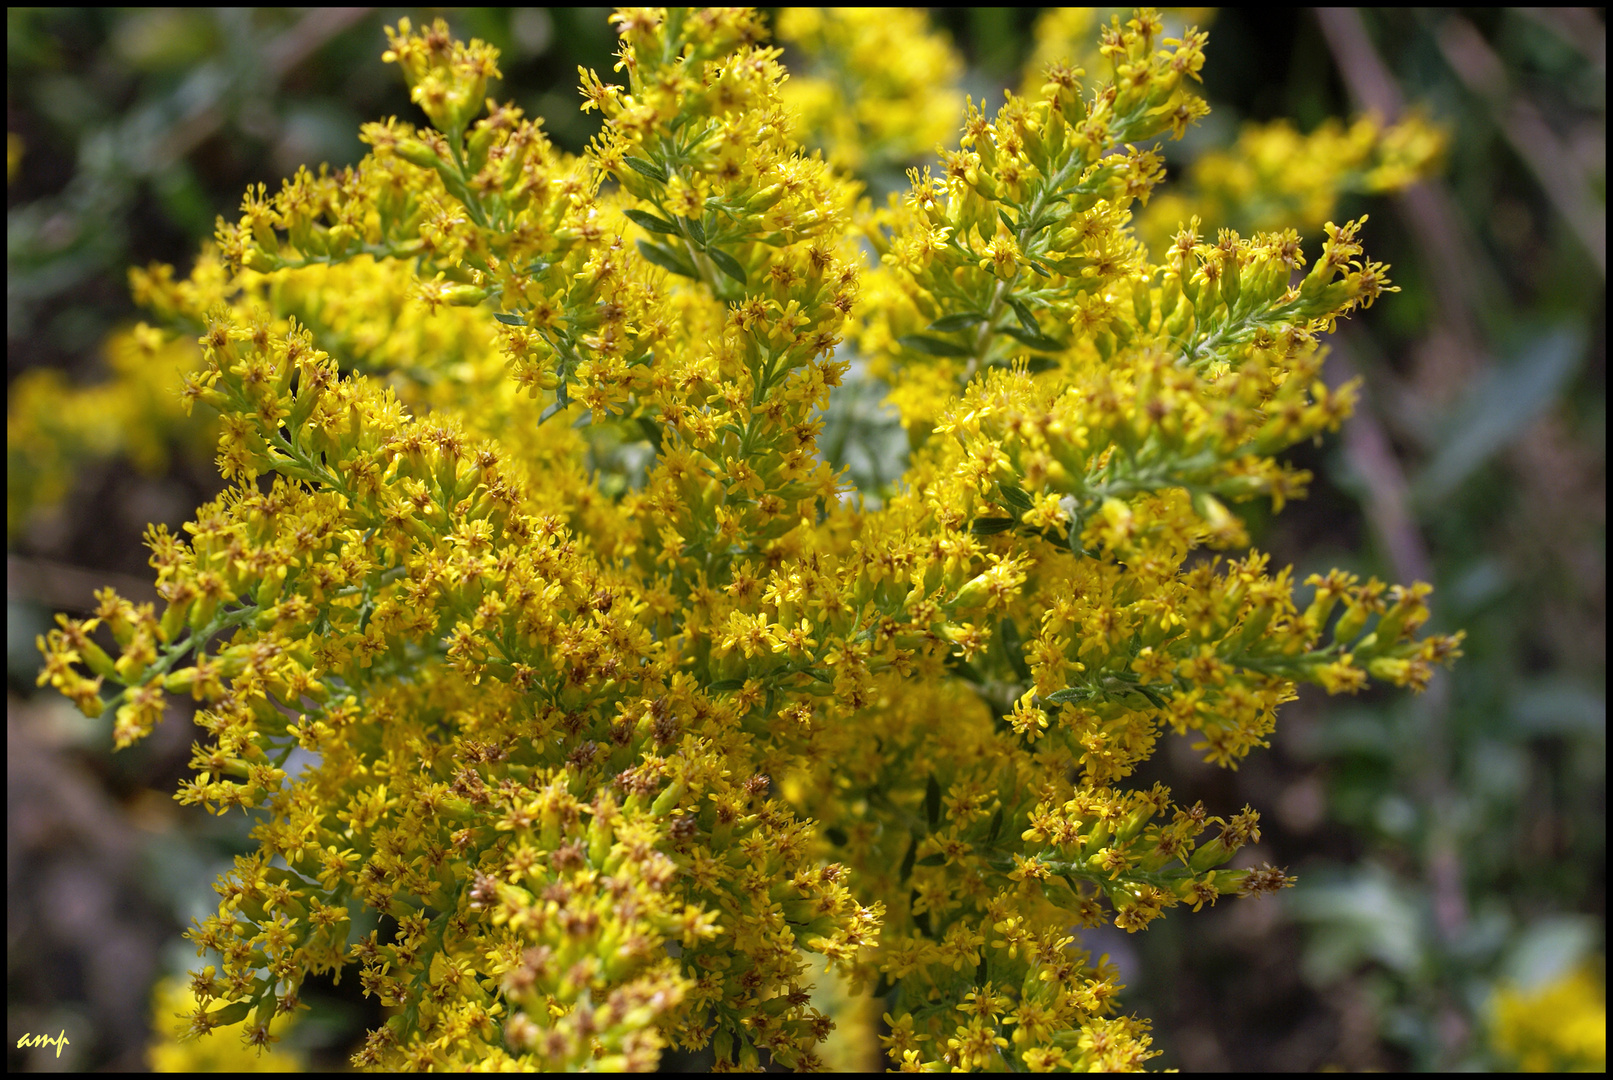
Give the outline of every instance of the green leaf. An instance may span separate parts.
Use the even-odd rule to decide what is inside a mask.
[[[638,157],[628,156],[624,160],[627,165],[644,176],[663,184],[670,178],[664,167],[647,160]]]
[[[699,220],[694,218],[682,218],[688,235],[699,248],[705,251],[707,244],[707,237],[705,229]]]
[[[1031,510],[1034,504],[1029,494],[1022,489],[1014,485],[999,483],[998,488],[1005,504],[1008,508],[1021,515]]]
[[[903,335],[897,339],[898,343],[912,350],[940,357],[967,357],[973,354],[971,350],[961,345],[939,339],[916,334]]]
[[[925,803],[926,817],[929,825],[932,830],[938,825],[940,815],[941,793],[939,784],[935,776],[931,773],[926,786]],[[927,862],[920,865],[929,865]]]
[[[1043,278],[1051,278],[1051,273],[1039,263],[1033,260],[1027,260],[1027,263],[1031,269]]]
[[[998,629],[998,640],[1016,676],[1023,681],[1029,681],[1031,676],[1023,654],[1023,643],[1015,623],[1011,618],[1004,618],[1000,623]]]
[[[1005,297],[1005,301],[1014,311],[1021,325],[1026,332],[1032,334],[1041,334],[1041,328],[1033,313],[1023,301],[1016,297],[1010,295]]]
[[[658,452],[662,446],[662,434],[660,425],[649,417],[641,416],[636,419],[638,425],[645,437]]]
[[[494,315],[495,320],[505,325],[518,326],[525,326],[524,321],[518,316],[510,313],[502,312],[495,312]]]
[[[708,693],[715,693],[733,691],[741,689],[745,685],[745,680],[741,679],[727,679],[711,683],[707,688]]]
[[[933,939],[935,935],[931,925],[930,911],[926,911],[918,915],[913,916],[913,922],[916,928],[927,938]],[[915,889],[914,893],[915,897],[917,893]]]
[[[671,222],[646,211],[635,209],[628,209],[624,211],[625,216],[650,232],[661,234],[678,235],[679,231],[676,225]]]
[[[960,331],[979,324],[985,321],[985,316],[976,312],[965,312],[942,317],[933,322],[927,327],[928,331],[940,333],[948,333]]]
[[[1518,685],[1511,712],[1518,729],[1531,735],[1556,734],[1567,736],[1593,735],[1603,731],[1605,724],[1605,700],[1591,684],[1580,682],[1569,676],[1543,676]]]
[[[208,1021],[215,1026],[224,1026],[238,1023],[246,1019],[253,1007],[253,1002],[236,1002],[208,1013]]]
[[[1009,218],[1006,212],[1003,208],[999,207],[998,212],[999,218],[1002,223],[1011,233],[1018,232],[1017,227],[1013,221]]]
[[[1085,700],[1090,696],[1090,691],[1085,688],[1078,688],[1072,687],[1056,691],[1043,699],[1047,703],[1057,705]]]
[[[916,861],[916,865],[927,867],[942,865],[945,860],[945,855],[938,852]]]
[[[1167,707],[1167,702],[1161,690],[1153,686],[1143,686],[1139,685],[1133,689],[1146,698],[1156,709],[1163,709]]]
[[[971,533],[977,536],[986,536],[995,535],[1012,529],[1017,523],[1015,518],[995,517],[982,517],[974,520],[971,524]]]
[[[643,257],[653,264],[671,272],[698,280],[698,274],[690,263],[674,250],[664,245],[644,240],[638,240],[638,247]]]
[[[1558,402],[1583,363],[1586,354],[1584,333],[1575,325],[1564,324],[1532,336],[1529,345],[1507,364],[1494,367],[1454,412],[1446,428],[1446,436],[1426,468],[1413,484],[1413,496],[1425,507],[1433,507],[1454,492],[1495,454],[1522,435],[1541,414]]]
[[[716,267],[729,277],[743,285],[747,283],[747,276],[745,270],[735,258],[727,253],[717,248],[708,248],[707,253]]]
[[[914,866],[918,841],[916,830],[913,835],[906,853],[899,867],[899,881],[906,882]]]
[[[564,362],[560,367],[561,380],[556,390],[556,400],[546,408],[539,418],[540,425],[569,406],[572,402],[569,396],[566,380],[567,372]]]
[[[1036,531],[1036,535],[1055,547],[1064,550],[1069,550],[1069,545],[1067,539],[1057,531],[1053,529],[1042,529]]]
[[[1004,810],[1000,805],[990,822],[987,840],[988,843],[994,843],[997,839],[1004,821]]]
[[[976,686],[981,686],[985,683],[983,677],[968,661],[963,660],[957,653],[949,653],[945,661],[947,669],[965,681]]]
[[[1060,351],[1065,347],[1058,341],[1038,332],[1029,332],[1019,326],[1002,326],[997,328],[998,332],[1006,334],[1033,348],[1048,351]]]
[[[1086,553],[1081,541],[1081,533],[1083,529],[1083,520],[1080,511],[1071,511],[1070,516],[1070,521],[1066,538],[1069,548],[1073,553],[1082,554]]]
[[[1034,374],[1056,369],[1061,366],[1058,360],[1044,355],[1031,355],[1027,361],[1027,372]]]

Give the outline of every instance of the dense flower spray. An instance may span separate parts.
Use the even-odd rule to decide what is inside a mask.
[[[172,695],[190,695],[207,732],[180,801],[257,812],[256,849],[219,882],[220,910],[190,932],[207,965],[193,977],[193,1034],[233,1024],[265,1044],[309,973],[352,971],[392,1012],[353,1060],[377,1068],[652,1068],[665,1047],[713,1047],[719,1066],[811,1068],[831,1023],[808,994],[819,955],[887,1009],[889,1057],[903,1068],[1137,1068],[1153,1055],[1145,1021],[1120,1014],[1114,970],[1079,950],[1082,926],[1145,927],[1168,908],[1281,889],[1283,871],[1226,866],[1260,831],[1254,809],[1220,814],[1126,782],[1165,731],[1193,732],[1207,759],[1236,768],[1303,680],[1350,693],[1376,678],[1420,689],[1458,640],[1419,636],[1428,588],[1320,575],[1302,609],[1289,573],[1253,551],[1226,561],[1194,553],[1248,544],[1232,503],[1298,497],[1307,479],[1273,455],[1339,426],[1353,394],[1323,387],[1318,336],[1392,287],[1357,242],[1358,223],[1334,226],[1308,270],[1297,233],[1177,230],[1156,265],[1129,222],[1165,174],[1151,139],[1180,134],[1207,110],[1193,91],[1206,36],[1168,38],[1152,11],[1102,27],[1096,76],[1053,61],[1035,94],[967,108],[959,140],[886,207],[872,208],[845,172],[870,124],[836,126],[833,159],[803,149],[779,54],[753,11],[621,10],[618,86],[584,70],[581,92],[605,125],[583,158],[563,155],[519,109],[485,100],[496,50],[401,20],[389,48],[431,125],[370,123],[361,164],[251,191],[189,282],[147,272],[137,282],[152,307],[199,334],[202,360],[182,394],[219,414],[219,467],[233,484],[177,535],[149,532],[163,612],[103,592],[95,617],[50,632],[42,677],[93,716],[110,710],[120,747],[147,735]],[[852,347],[889,383],[913,450],[907,475],[877,510],[848,497],[815,441]],[[792,25],[810,50],[840,34],[828,15]],[[354,934],[358,912],[381,915],[380,930]]]

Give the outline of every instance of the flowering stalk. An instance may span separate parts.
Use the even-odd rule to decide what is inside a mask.
[[[991,123],[971,104],[959,146],[886,212],[858,208],[859,184],[801,146],[776,49],[753,11],[621,10],[620,86],[584,71],[582,96],[606,124],[583,158],[564,156],[515,108],[482,101],[497,52],[403,20],[388,37],[430,128],[392,120],[363,129],[372,154],[342,174],[301,172],[273,197],[256,188],[190,284],[142,279],[177,322],[199,325],[203,362],[183,394],[220,414],[219,468],[234,483],[184,529],[148,533],[164,613],[103,593],[95,618],[50,632],[42,677],[92,715],[111,709],[119,747],[147,735],[172,695],[190,694],[212,742],[196,749],[181,802],[258,811],[257,849],[219,882],[221,909],[190,934],[217,962],[194,980],[196,1033],[237,1022],[266,1042],[308,974],[356,967],[365,991],[397,1010],[353,1059],[371,1067],[652,1067],[665,1046],[714,1047],[719,1063],[810,1068],[832,1021],[811,1008],[809,951],[887,999],[892,1057],[913,1067],[1135,1068],[1152,1056],[1145,1021],[1117,1016],[1115,972],[1076,949],[1074,926],[1144,927],[1168,908],[1289,885],[1281,870],[1225,867],[1260,831],[1252,808],[1225,819],[1124,784],[1168,726],[1229,767],[1265,741],[1299,680],[1354,692],[1371,676],[1420,689],[1459,639],[1419,636],[1427,591],[1327,574],[1302,611],[1289,574],[1261,556],[1188,564],[1190,551],[1248,542],[1230,503],[1298,497],[1306,479],[1273,456],[1339,425],[1353,397],[1321,386],[1318,336],[1390,287],[1348,226],[1334,228],[1309,274],[1293,233],[1201,241],[1187,224],[1159,266],[1129,231],[1130,211],[1164,176],[1157,152],[1133,144],[1184,128],[1206,109],[1187,89],[1203,61],[1204,34],[1166,41],[1152,12],[1103,31],[1109,75],[1093,84],[1055,64],[1038,99],[1011,98]],[[850,335],[890,379],[915,451],[904,486],[876,512],[846,502],[816,447],[819,411],[848,366],[838,350]],[[382,929],[350,941],[354,904],[383,916]],[[92,636],[104,623],[119,647],[115,659]],[[864,267],[859,232],[884,256]]]

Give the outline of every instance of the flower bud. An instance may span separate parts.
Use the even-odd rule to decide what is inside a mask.
[[[1171,279],[1191,304],[1196,304],[1200,289],[1201,280],[1198,274],[1187,271],[1184,258],[1184,264],[1179,273],[1171,275]]]
[[[193,688],[198,674],[198,668],[191,666],[179,670],[168,675],[163,681],[163,689],[169,693],[178,694],[190,693]]]
[[[993,178],[979,167],[971,167],[966,170],[964,178],[971,188],[986,199],[995,200],[998,196],[999,190]]]
[[[1346,645],[1358,637],[1364,628],[1370,613],[1366,604],[1352,603],[1335,626],[1334,635],[1335,642]]]
[[[744,210],[749,213],[758,214],[763,213],[775,206],[782,198],[785,192],[783,184],[771,184],[749,197],[744,204]]]
[[[159,636],[163,642],[173,642],[186,624],[185,620],[194,599],[191,595],[178,600],[170,602],[159,623]]]
[[[253,248],[248,251],[242,264],[247,268],[262,273],[269,273],[282,268],[286,264],[283,259],[260,248]]]
[[[951,601],[951,606],[956,609],[966,609],[977,606],[986,598],[992,578],[991,572],[987,571],[971,579],[962,586]]]
[[[1108,844],[1112,834],[1107,821],[1100,819],[1093,824],[1091,831],[1083,843],[1082,852],[1082,858],[1092,858]]]
[[[443,303],[453,306],[461,306],[472,307],[477,305],[487,298],[486,290],[473,285],[463,284],[451,284],[443,287],[439,294]]]
[[[116,677],[116,671],[114,663],[105,651],[96,643],[86,636],[78,647],[78,651],[85,664],[96,674],[103,677]]]
[[[1135,278],[1132,282],[1132,290],[1133,310],[1139,326],[1146,331],[1152,316],[1152,294],[1150,281],[1146,278]]]
[[[1412,668],[1411,660],[1386,656],[1372,658],[1366,665],[1368,672],[1377,679],[1403,685],[1407,680]]]
[[[1136,837],[1155,815],[1156,811],[1154,805],[1145,803],[1137,808],[1129,815],[1116,832],[1115,839],[1123,843]]]
[[[283,592],[287,576],[287,566],[277,565],[268,570],[259,582],[256,592],[256,603],[262,608],[268,608],[277,603]]]
[[[1236,648],[1245,649],[1261,638],[1275,613],[1275,605],[1269,600],[1258,604],[1246,618],[1237,640]]]
[[[1234,256],[1228,255],[1224,258],[1220,280],[1220,296],[1230,312],[1236,307],[1241,291],[1241,270]]]
[[[1207,280],[1198,290],[1194,303],[1194,314],[1197,321],[1201,325],[1209,321],[1220,301],[1220,292],[1218,288],[1211,287]]]
[[[212,596],[204,595],[192,606],[189,616],[188,622],[192,632],[199,632],[210,624],[217,610],[218,600]]]
[[[675,806],[684,793],[685,787],[684,783],[681,779],[675,781],[659,794],[650,809],[650,815],[658,819],[664,818]]]
[[[589,826],[589,860],[594,867],[603,867],[608,859],[612,843],[612,830],[604,815],[596,813]]]
[[[1189,867],[1196,872],[1203,872],[1219,866],[1234,854],[1218,835],[1195,849],[1189,859]]]
[[[405,161],[422,168],[436,169],[441,162],[436,153],[427,145],[419,141],[411,139],[399,140],[394,149],[395,153]]]
[[[478,173],[486,162],[488,153],[494,142],[497,134],[496,130],[489,124],[484,123],[471,131],[466,143],[466,154],[467,174]]]

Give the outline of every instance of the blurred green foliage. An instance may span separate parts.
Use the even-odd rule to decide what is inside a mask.
[[[1466,658],[1418,699],[1389,696],[1326,709],[1307,696],[1284,712],[1274,750],[1236,774],[1208,773],[1185,751],[1158,759],[1183,799],[1274,807],[1259,855],[1300,875],[1290,896],[1168,921],[1144,939],[1103,941],[1133,985],[1127,1005],[1155,1019],[1167,1066],[1242,1069],[1514,1067],[1492,1038],[1496,987],[1546,988],[1605,953],[1605,14],[1593,9],[1193,13],[1212,33],[1204,85],[1215,111],[1206,127],[1167,149],[1173,172],[1247,121],[1292,116],[1307,131],[1327,118],[1422,103],[1452,134],[1447,175],[1401,196],[1352,200],[1339,218],[1371,211],[1367,250],[1391,263],[1404,291],[1367,311],[1333,339],[1336,379],[1362,374],[1367,393],[1344,437],[1296,462],[1318,473],[1311,497],[1276,521],[1250,520],[1256,544],[1304,574],[1332,565],[1393,580],[1432,579],[1438,632],[1466,628]],[[114,326],[133,320],[124,270],[159,259],[185,268],[218,214],[232,214],[247,183],[358,159],[361,120],[414,113],[400,81],[380,63],[381,24],[417,10],[259,9],[8,9],[8,178],[8,386],[22,370],[55,366],[81,382],[99,378],[97,346]],[[177,525],[210,490],[205,460],[143,487],[115,462],[84,478],[71,502],[92,509],[25,529],[8,553],[8,713],[37,776],[102,809],[64,834],[44,825],[7,843],[11,905],[8,1010],[15,1027],[77,1021],[96,1031],[61,1065],[138,1067],[150,980],[189,959],[131,945],[119,967],[46,915],[51,893],[95,862],[92,819],[143,852],[135,869],[108,867],[101,910],[136,896],[149,942],[162,943],[204,902],[218,862],[239,848],[239,832],[179,815],[166,798],[184,768],[186,732],[108,766],[104,737],[27,698],[37,657],[27,647],[53,609],[89,600],[69,567],[143,575],[138,526],[151,519]],[[579,151],[593,130],[574,89],[577,64],[608,71],[614,42],[599,9],[468,10],[450,14],[458,34],[485,38],[504,51],[504,96],[544,120],[560,145]],[[952,8],[935,14],[969,62],[964,88],[995,99],[1030,52],[1031,11]],[[869,490],[898,476],[904,441],[867,383],[827,417],[823,446]],[[343,986],[310,1036],[336,1055],[368,1006]],[[16,1050],[12,1067],[49,1066]]]

